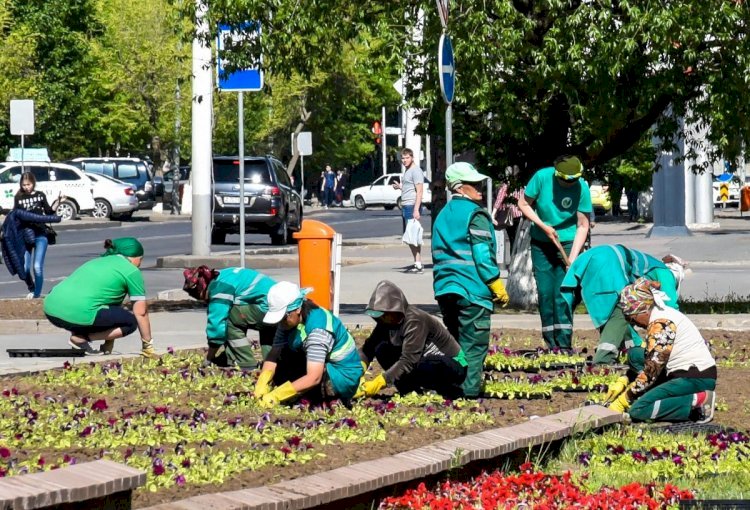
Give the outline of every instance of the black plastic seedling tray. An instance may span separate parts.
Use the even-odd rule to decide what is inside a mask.
[[[85,350],[69,348],[67,349],[7,349],[8,357],[81,357],[86,355]]]

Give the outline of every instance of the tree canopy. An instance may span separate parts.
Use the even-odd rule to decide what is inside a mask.
[[[455,47],[458,86],[454,108],[454,151],[475,150],[481,163],[498,171],[506,165],[517,164],[528,173],[565,151],[581,155],[588,166],[598,166],[625,154],[640,140],[657,134],[669,142],[681,125],[678,119],[710,126],[710,158],[736,159],[748,140],[748,105],[740,99],[748,95],[750,49],[746,32],[750,16],[746,2],[721,0],[660,2],[599,0],[464,0],[451,2],[448,31]],[[332,66],[342,48],[357,44],[364,36],[383,42],[391,63],[410,77],[409,102],[420,109],[425,132],[442,133],[442,105],[437,85],[436,50],[441,27],[432,0],[390,0],[360,3],[337,1],[290,2],[283,0],[219,0],[210,2],[210,19],[231,23],[254,19],[266,26],[263,39],[237,49],[238,63],[247,62],[262,51],[264,65],[274,73],[303,75]],[[414,27],[420,20],[420,10],[425,14],[421,41],[414,39]]]

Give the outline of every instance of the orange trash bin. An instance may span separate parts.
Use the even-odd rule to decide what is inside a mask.
[[[741,211],[743,212],[750,211],[750,186],[743,186],[741,189]]]
[[[312,287],[313,291],[307,296],[316,304],[328,310],[332,310],[332,280],[331,267],[332,247],[336,232],[329,226],[319,221],[305,219],[302,223],[301,230],[292,235],[298,241],[300,284],[300,288]]]

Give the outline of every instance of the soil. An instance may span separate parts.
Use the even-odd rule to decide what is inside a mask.
[[[509,400],[482,399],[480,405],[498,418],[492,425],[436,430],[431,429],[401,428],[389,432],[388,441],[363,445],[350,444],[325,446],[316,451],[327,455],[323,458],[317,459],[305,464],[295,464],[282,468],[270,468],[245,472],[220,486],[189,486],[164,490],[154,493],[138,490],[134,496],[134,508],[140,508],[202,494],[235,490],[274,483],[400,452],[489,428],[501,427],[525,422],[533,415],[546,415],[580,406],[586,398],[586,393],[560,393],[547,400]],[[737,331],[708,330],[703,332],[712,345],[713,352],[718,362],[734,360],[735,367],[720,366],[717,390],[718,404],[713,423],[741,430],[747,430],[747,415],[750,410],[750,393],[741,390],[750,378],[750,332]],[[44,317],[41,308],[41,300],[0,300],[0,319],[39,319]],[[514,349],[534,348],[542,345],[541,335],[536,331],[506,329],[493,332],[502,344]],[[595,331],[577,331],[574,345],[591,351],[599,337]],[[137,392],[116,396],[109,406],[114,409],[131,408],[139,406]],[[151,310],[171,310],[200,307],[195,301],[179,302],[151,302]],[[6,388],[11,386],[28,387],[21,376],[0,378],[0,387]],[[95,458],[96,452],[76,452],[80,459]],[[36,453],[53,458],[59,453],[54,451]],[[70,394],[76,392],[77,388],[70,388]]]

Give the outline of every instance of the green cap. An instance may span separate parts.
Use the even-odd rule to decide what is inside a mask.
[[[575,156],[571,156],[560,160],[555,163],[555,174],[556,176],[566,180],[573,180],[579,178],[582,174],[583,166],[579,158]]]
[[[489,178],[486,175],[479,173],[472,164],[465,162],[452,163],[446,170],[445,177],[448,186],[452,188],[457,184],[463,182],[467,182],[471,183],[480,182]]]
[[[368,315],[374,318],[378,318],[384,315],[385,311],[372,310],[368,309],[364,312]]]

